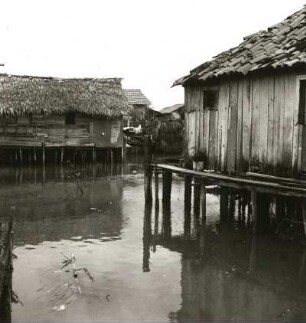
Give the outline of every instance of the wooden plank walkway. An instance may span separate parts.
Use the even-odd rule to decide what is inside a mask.
[[[173,173],[176,173],[184,175],[188,175],[208,180],[213,184],[223,186],[241,189],[254,190],[258,192],[274,194],[280,195],[284,195],[300,197],[306,197],[306,181],[296,181],[292,178],[292,182],[287,181],[283,181],[281,184],[271,180],[266,180],[263,178],[260,180],[239,176],[235,176],[223,174],[212,172],[201,172],[166,164],[157,164],[153,166],[155,166],[159,169]]]

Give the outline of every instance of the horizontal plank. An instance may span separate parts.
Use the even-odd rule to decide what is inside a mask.
[[[178,167],[170,165],[162,164],[157,164],[156,166],[161,169],[170,171],[174,173],[179,173],[208,179],[217,184],[223,186],[227,186],[242,189],[247,189],[249,190],[254,189],[260,192],[269,193],[279,195],[285,195],[306,197],[306,184],[305,188],[282,185],[277,183],[265,181],[259,181],[240,177],[227,175],[223,174],[219,174],[214,172],[200,172]]]

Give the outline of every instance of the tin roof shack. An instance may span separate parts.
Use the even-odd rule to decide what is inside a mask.
[[[246,37],[240,45],[218,55],[211,60],[193,69],[190,74],[176,81],[173,85],[183,85],[185,90],[186,124],[187,143],[189,156],[200,150],[206,154],[208,162],[207,168],[229,172],[255,170],[259,172],[292,175],[300,171],[306,171],[306,58],[306,7],[290,16],[282,22],[267,29]]]
[[[175,104],[175,105],[168,107],[162,109],[157,112],[161,113],[156,117],[160,120],[164,122],[176,120],[184,120],[184,104]]]
[[[151,103],[147,98],[141,91],[140,89],[124,89],[124,94],[126,97],[129,103],[132,107],[131,111],[128,115],[124,116],[124,122],[126,127],[134,126],[134,127],[139,125],[139,121],[145,118],[149,112],[150,110],[149,105],[150,107]]]
[[[15,148],[32,147],[56,148],[60,147],[85,148],[90,147],[115,149],[123,147],[123,114],[128,112],[130,108],[121,88],[121,79],[110,78],[104,79],[63,79],[47,77],[15,76],[1,74],[0,79],[0,147]]]

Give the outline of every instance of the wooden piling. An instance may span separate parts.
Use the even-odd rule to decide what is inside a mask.
[[[159,198],[159,175],[158,170],[155,164],[154,168],[154,172],[155,186],[155,200],[158,200]]]
[[[205,183],[203,183],[201,187],[201,202],[202,218],[202,223],[205,222],[206,216],[206,190]]]
[[[151,140],[147,135],[144,140],[144,181],[145,201],[147,203],[152,203],[152,169],[151,165],[152,159]]]
[[[37,160],[36,151],[36,147],[33,147],[33,160],[36,165]]]
[[[45,142],[42,142],[42,164],[44,168],[45,166]]]
[[[23,166],[23,156],[22,149],[20,146],[19,150],[19,154],[20,166]]]
[[[61,165],[63,165],[64,157],[64,147],[61,147],[61,154],[60,159]]]
[[[220,197],[220,217],[221,221],[223,221],[227,222],[228,220],[228,200],[229,202],[228,196],[228,192],[227,188],[223,188],[225,187],[221,188]]]
[[[143,272],[149,272],[150,270],[150,261],[149,263],[150,255],[150,248],[152,240],[151,218],[152,214],[152,204],[150,203],[146,203],[145,206],[144,216],[143,233],[143,264],[142,266]]]
[[[302,211],[303,221],[304,235],[306,239],[306,199],[304,198],[302,198]]]
[[[196,177],[194,179],[194,201],[193,205],[194,215],[195,219],[199,219],[200,213],[200,207],[201,189],[201,179],[200,179]]]
[[[251,191],[251,195],[252,211],[252,219],[253,233],[256,233],[257,231],[257,194],[255,190],[256,189],[252,189]]]
[[[192,193],[191,186],[192,178],[190,175],[186,175],[185,178],[185,182],[184,201],[184,233],[185,239],[190,239],[191,233],[191,199]]]
[[[164,171],[163,174],[163,201],[171,203],[170,202],[171,197],[172,183],[172,173],[170,172]]]

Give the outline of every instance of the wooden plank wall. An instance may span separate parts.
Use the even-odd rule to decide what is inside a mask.
[[[299,144],[300,132],[297,123],[298,108],[297,77],[297,73],[263,75],[222,81],[219,86],[219,111],[203,110],[203,87],[208,85],[185,87],[186,120],[188,141],[188,148],[195,147],[196,151],[203,150],[207,156],[208,162],[207,168],[229,172],[250,170],[265,173],[291,175],[299,157]]]
[[[0,123],[0,145],[13,145],[28,146],[39,146],[43,141],[48,146],[74,146],[78,147],[94,145],[101,148],[122,147],[123,143],[122,119],[116,119],[114,120],[102,118],[93,118],[77,114],[75,118],[75,125],[65,125],[65,115],[54,115],[50,116],[38,115],[18,117],[16,122],[10,121],[10,123],[4,120]]]

